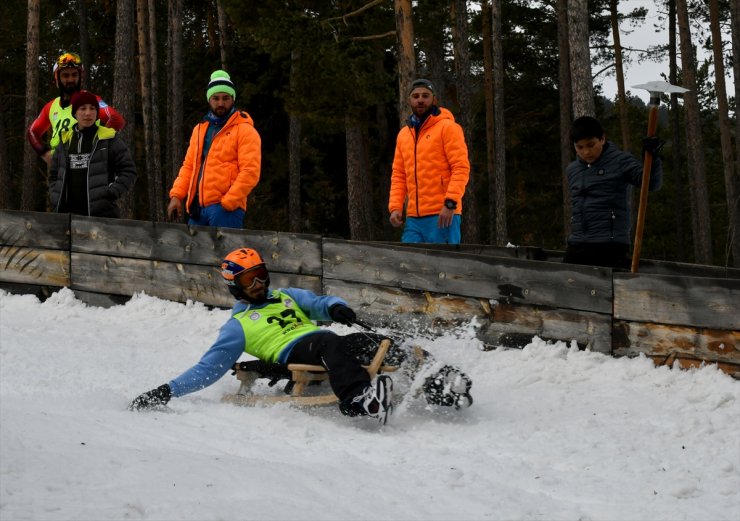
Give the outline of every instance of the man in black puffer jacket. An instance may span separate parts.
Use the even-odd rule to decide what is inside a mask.
[[[70,213],[101,217],[120,217],[116,202],[126,191],[131,189],[136,179],[135,164],[125,143],[118,137],[113,129],[99,126],[98,121],[99,104],[95,95],[87,91],[79,91],[72,96],[72,113],[77,120],[73,128],[61,134],[61,146],[57,146],[52,159],[49,178],[50,197],[52,210],[59,213]]]
[[[563,261],[569,263],[629,269],[630,231],[631,227],[630,216],[629,190],[631,186],[641,187],[643,166],[637,158],[618,149],[613,143],[606,140],[605,132],[597,120],[587,115],[576,119],[571,126],[570,137],[576,151],[577,159],[568,165],[566,171],[571,199],[571,233]],[[648,137],[643,142],[643,153],[650,152],[653,158],[649,187],[650,191],[658,190],[662,184],[662,166],[658,153],[663,143],[656,137]]]

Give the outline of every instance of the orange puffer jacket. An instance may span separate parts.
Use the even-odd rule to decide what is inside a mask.
[[[403,210],[404,203],[408,198],[408,204],[406,212],[408,217],[421,217],[439,214],[446,198],[457,202],[455,213],[462,214],[462,200],[469,177],[470,167],[467,148],[462,128],[455,121],[451,112],[443,108],[436,108],[435,112],[428,116],[420,129],[418,138],[410,119],[398,134],[392,169],[391,187],[388,208],[390,212]]]
[[[220,203],[226,211],[233,211],[239,208],[246,210],[247,197],[259,181],[261,162],[261,140],[250,116],[245,111],[236,111],[213,138],[211,145],[205,160],[205,165],[198,189],[200,207]],[[204,120],[194,128],[183,164],[168,196],[183,200],[187,197],[185,207],[189,209],[196,192],[195,186],[201,166],[203,142],[209,123]]]

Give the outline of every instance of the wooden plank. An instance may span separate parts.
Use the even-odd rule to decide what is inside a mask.
[[[660,356],[656,356],[646,355],[653,360],[656,366],[666,365],[672,367],[675,363],[682,369],[699,368],[706,365],[716,365],[718,369],[737,379],[740,379],[740,364],[734,364],[723,362],[709,361],[675,353],[667,358]]]
[[[149,295],[178,302],[190,300],[221,307],[230,308],[234,301],[221,277],[219,268],[188,264],[86,254],[87,253],[72,253],[72,265],[71,286],[73,290],[77,290],[118,295],[132,295],[137,292],[144,292]],[[299,275],[271,272],[271,283],[273,288],[288,286],[297,286],[316,291],[321,291],[320,277],[308,275]]]
[[[42,302],[49,298],[54,293],[60,290],[60,288],[56,286],[50,286],[19,283],[15,283],[0,281],[0,289],[1,289],[11,294],[18,295],[32,295],[39,299]]]
[[[542,308],[519,304],[506,304],[486,299],[435,294],[428,292],[349,282],[333,279],[324,279],[324,293],[340,296],[357,312],[359,318],[377,327],[388,327],[395,330],[424,336],[437,335],[460,329],[466,329],[473,319],[478,326],[477,336],[484,344],[484,349],[500,346],[513,347],[522,347],[536,335],[547,340],[577,341],[581,347],[604,353],[611,353],[611,315],[567,310]]]
[[[425,290],[430,292],[499,300],[504,302],[572,309],[610,314],[612,306],[611,269],[516,259],[510,259],[441,251],[404,248],[375,243],[366,243],[325,239],[324,244],[324,278],[359,282],[413,290]]]
[[[470,244],[458,244],[454,245],[442,244],[423,244],[391,242],[384,241],[380,243],[395,247],[465,253],[498,257],[528,259],[531,260],[547,260],[559,262],[562,261],[563,252],[552,250],[546,250],[542,248],[529,246],[517,246],[503,247],[490,245]]]
[[[666,360],[670,357],[687,358],[740,366],[740,332],[705,328],[624,321],[615,321],[613,334],[614,342],[614,354],[618,356],[636,356],[641,353],[658,360]]]
[[[661,261],[642,259],[641,258],[639,272],[641,274],[682,276],[691,277],[726,278],[740,279],[740,269],[736,268],[683,263],[668,261]]]
[[[638,275],[614,273],[614,316],[617,320],[649,322],[730,330],[740,330],[740,279],[724,279],[654,275]]]
[[[0,247],[0,281],[14,283],[21,283],[45,286],[68,286],[70,282],[69,268],[70,264],[70,253],[65,250],[52,250],[41,248],[30,248],[6,245]]]
[[[69,226],[70,214],[43,213],[39,212],[26,212],[7,210],[0,210],[0,246],[8,246],[65,250],[70,250]]]
[[[269,406],[280,403],[286,403],[292,406],[299,407],[323,406],[337,404],[338,398],[332,394],[313,396],[265,395],[247,394],[226,394],[221,397],[221,402],[250,407],[259,405],[264,406]]]
[[[258,249],[271,270],[320,276],[322,267],[321,256],[321,238],[317,235],[284,233],[280,232],[244,230],[116,219],[105,219],[74,216],[71,223],[72,248],[74,252],[165,261],[208,266],[217,266],[230,251],[245,246]]]
[[[73,291],[75,295],[75,298],[83,302],[89,306],[104,308],[108,308],[119,305],[123,305],[131,299],[131,295],[113,295],[105,293],[99,293],[84,291],[78,289]]]
[[[469,253],[490,256],[516,258],[554,262],[562,262],[564,255],[564,251],[551,250],[530,246],[513,246],[501,247],[489,245],[466,244],[452,245],[430,244],[416,244],[393,242],[383,242],[387,245],[410,248]],[[704,265],[646,259],[640,259],[640,273],[700,277],[723,278],[731,278],[740,279],[740,268]]]
[[[612,353],[612,324],[611,315],[573,310],[511,304],[491,303],[492,320],[483,329],[482,334],[486,334],[493,339],[498,335],[498,344],[494,339],[494,344],[510,347],[524,347],[535,335],[544,340],[551,341],[560,341],[570,344],[574,339],[580,348],[607,354]]]
[[[481,320],[486,320],[486,311],[479,299],[435,294],[428,292],[349,282],[333,279],[323,279],[323,293],[342,297],[355,311],[359,317],[378,327],[388,327],[398,330],[440,334],[466,325],[475,317]]]

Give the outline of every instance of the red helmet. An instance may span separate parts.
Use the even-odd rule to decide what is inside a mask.
[[[228,286],[236,286],[236,279],[242,272],[250,270],[260,266],[264,268],[264,262],[262,258],[256,250],[249,248],[240,248],[229,253],[223,261],[221,266],[222,272],[222,276]]]

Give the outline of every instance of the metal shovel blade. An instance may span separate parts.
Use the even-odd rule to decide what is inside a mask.
[[[676,86],[664,81],[651,81],[646,83],[637,85],[633,85],[632,88],[643,89],[648,91],[651,93],[666,93],[670,94],[674,93],[678,94],[688,92],[689,90],[679,86]]]

